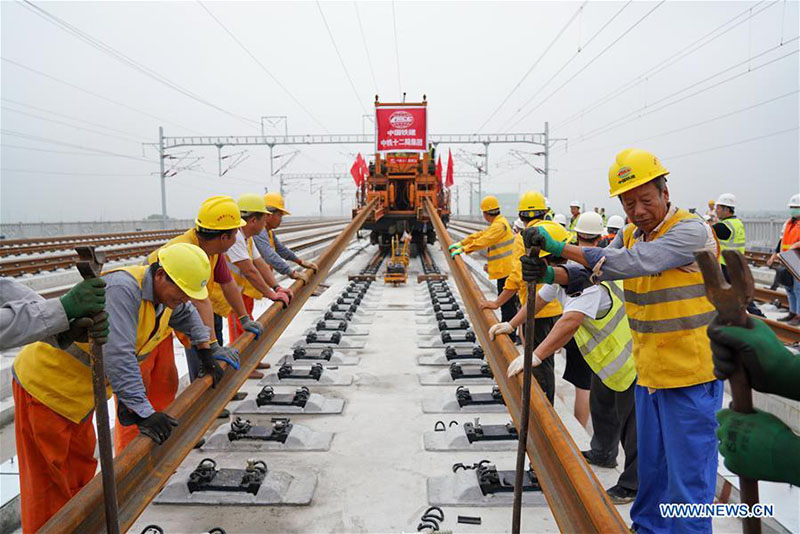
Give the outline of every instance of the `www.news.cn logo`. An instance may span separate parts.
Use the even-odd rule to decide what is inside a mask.
[[[752,508],[746,504],[728,504],[720,503],[708,504],[686,503],[673,504],[663,503],[659,505],[661,516],[665,518],[726,518],[730,517],[743,519],[746,518],[762,518],[774,516],[774,504],[764,504],[758,503],[753,505]]]

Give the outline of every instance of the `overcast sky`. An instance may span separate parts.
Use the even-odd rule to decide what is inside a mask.
[[[683,207],[698,206],[726,191],[738,195],[741,210],[784,209],[788,198],[800,190],[798,2],[383,2],[124,2],[41,2],[33,4],[0,2],[2,70],[1,222],[140,218],[161,211],[157,152],[146,143],[156,143],[159,125],[167,135],[257,135],[261,116],[288,116],[288,133],[362,133],[376,93],[385,101],[395,101],[405,91],[410,101],[428,95],[430,133],[541,132],[548,120],[552,137],[565,139],[552,147],[550,199],[560,213],[572,199],[619,213],[618,203],[608,198],[607,170],[617,151],[632,145],[654,151],[669,169],[672,198]],[[168,212],[171,217],[192,218],[203,199],[213,194],[238,194],[278,188],[270,178],[267,147],[247,147],[242,163],[219,178],[216,148],[175,151],[180,172],[166,180]],[[520,155],[539,168],[543,163],[534,145],[491,145],[484,193],[543,189],[542,176],[518,159]],[[330,173],[348,168],[357,151],[369,156],[372,146],[276,147],[276,155],[300,150],[283,172]],[[306,182],[293,184],[287,200],[294,214],[317,214],[318,202]],[[324,214],[337,215],[341,207],[333,181],[323,190]],[[441,146],[443,151],[480,154],[483,146]],[[475,171],[466,162],[456,160],[456,173]],[[222,155],[235,155],[241,148],[226,148]],[[282,133],[283,122],[266,132]]]

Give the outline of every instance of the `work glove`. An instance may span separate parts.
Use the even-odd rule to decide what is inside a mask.
[[[273,291],[272,295],[266,296],[271,300],[275,302],[281,302],[286,309],[289,305],[290,299],[285,293],[281,292],[275,292]]]
[[[524,368],[524,356],[520,355],[511,362],[507,369],[507,377],[510,378],[522,372]],[[542,361],[534,352],[532,355],[532,368],[537,367],[541,365]]]
[[[526,248],[537,246],[549,253],[559,257],[562,255],[565,243],[553,239],[547,231],[541,227],[534,226],[525,229],[523,232],[523,241]]]
[[[295,280],[302,280],[306,283],[308,283],[310,279],[310,275],[308,273],[301,271],[292,271],[289,276],[291,278]]]
[[[800,401],[800,390],[797,386],[800,382],[800,357],[790,352],[777,337],[770,327],[761,320],[748,317],[747,327],[727,326],[720,325],[717,317],[712,321],[707,330],[711,343],[712,355],[715,375],[722,380],[727,379],[735,372],[738,360],[742,364],[752,387],[760,392],[775,394]]]
[[[142,418],[137,422],[140,433],[149,437],[157,444],[160,445],[169,438],[173,427],[178,427],[178,421],[169,415],[163,412],[155,412],[146,418]]]
[[[771,414],[757,410],[751,414],[743,414],[724,408],[715,415],[719,424],[716,433],[720,443],[719,451],[725,459],[724,464],[731,471],[741,476],[753,479],[788,483],[800,486],[800,457],[797,453],[800,448],[800,437],[794,434],[788,426]]]
[[[208,348],[209,349],[196,349],[201,365],[199,376],[205,376],[206,374],[210,374],[212,378],[212,388],[215,388],[218,382],[223,378],[224,372],[220,365],[217,362],[213,353],[212,349]]]
[[[449,252],[450,251],[452,251],[454,249],[459,248],[463,248],[462,242],[458,241],[453,243],[448,247]]]
[[[527,283],[540,283],[549,284],[554,282],[554,271],[553,267],[548,265],[542,258],[536,257],[532,258],[527,256],[523,256],[520,258],[523,281]]]
[[[489,336],[492,341],[499,335],[504,334],[512,334],[514,331],[514,327],[508,322],[502,322],[494,324],[490,327],[489,332]]]
[[[460,248],[454,248],[450,249],[450,253],[452,258],[454,258],[459,255],[464,253],[464,249],[459,247]]]
[[[210,349],[212,352],[213,356],[216,360],[225,362],[235,369],[238,370],[240,366],[239,361],[239,351],[232,347],[223,347],[216,341],[210,343]]]
[[[68,330],[58,334],[57,339],[60,347],[65,348],[75,342],[88,342],[90,337],[100,345],[105,344],[109,333],[109,327],[108,314],[105,312],[100,312],[92,318],[84,317],[72,321]]]
[[[243,329],[244,330],[253,334],[257,340],[260,336],[263,330],[262,326],[257,322],[252,319],[249,315],[244,315],[239,317],[239,321]]]
[[[299,264],[305,268],[313,270],[316,273],[319,269],[317,264],[313,262],[306,261],[304,260]]]
[[[285,294],[289,297],[290,301],[290,303],[294,296],[293,292],[290,288],[286,288],[278,286],[275,290],[276,292],[280,292]]]
[[[77,284],[59,299],[69,320],[71,321],[79,318],[86,317],[90,318],[103,311],[105,306],[105,292],[106,282],[101,278],[91,278],[83,281]]]

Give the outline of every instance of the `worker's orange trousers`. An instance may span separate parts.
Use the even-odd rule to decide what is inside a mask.
[[[159,344],[140,365],[141,373],[148,399],[155,411],[164,411],[174,400],[177,393],[179,382],[178,372],[176,366],[173,345],[173,339],[171,335]],[[137,425],[123,426],[117,421],[114,430],[115,455],[119,455],[122,451],[139,433]]]
[[[97,462],[94,457],[96,438],[91,416],[76,424],[58,414],[29,394],[15,379],[12,386],[15,409],[15,434],[20,476],[21,509],[22,529],[25,534],[35,532],[73,496],[95,476]]]
[[[244,333],[244,331],[238,318],[233,311],[228,315],[229,340],[229,344],[233,343],[236,339]],[[242,296],[247,313],[252,316],[252,312],[254,307],[254,299],[242,293]],[[220,340],[220,344],[223,345],[222,340]]]

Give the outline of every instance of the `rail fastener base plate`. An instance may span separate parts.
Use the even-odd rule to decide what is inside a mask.
[[[470,443],[462,425],[455,425],[450,427],[445,431],[426,431],[423,435],[424,450],[431,451],[516,451],[518,444],[518,440],[481,440]]]
[[[419,373],[418,375],[420,384],[424,386],[437,386],[470,385],[492,385],[496,383],[493,378],[486,377],[472,378],[463,378],[456,380],[452,379],[449,369],[445,369],[428,373]],[[460,364],[465,362],[459,360]],[[441,357],[446,359],[444,356]]]
[[[227,437],[231,426],[227,424],[219,426],[207,440],[201,450],[206,451],[241,452],[279,451],[329,451],[333,437],[333,433],[316,431],[304,425],[293,424],[284,444],[277,441],[266,441],[242,439],[232,441]]]
[[[513,503],[513,492],[507,492],[484,495],[481,490],[474,470],[462,470],[445,476],[427,478],[427,485],[428,501],[430,505],[443,506],[505,507],[511,507]],[[542,491],[523,491],[522,496],[522,506],[535,506],[548,507],[546,500]]]
[[[284,385],[325,387],[330,386],[350,386],[353,382],[353,376],[350,374],[342,373],[335,369],[325,368],[321,376],[316,380],[309,378],[296,378],[290,377],[279,379],[277,371],[266,374],[265,377],[258,382],[259,387],[270,385]],[[304,369],[309,366],[307,361],[300,365],[294,367],[297,369]]]
[[[338,414],[342,413],[345,403],[344,399],[336,398],[328,398],[316,393],[312,393],[306,402],[305,407],[282,405],[271,405],[257,406],[255,399],[245,400],[232,410],[234,414],[247,415],[252,414],[275,415],[312,414]],[[284,393],[293,393],[293,390]]]

